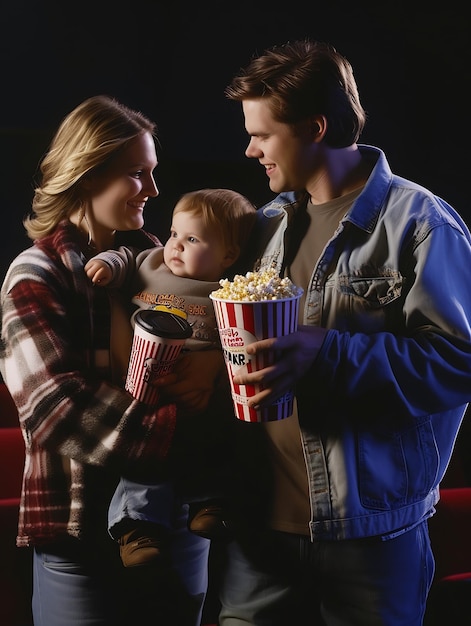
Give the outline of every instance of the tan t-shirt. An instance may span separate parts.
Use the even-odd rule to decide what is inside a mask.
[[[265,427],[273,464],[273,503],[269,525],[274,529],[297,534],[309,534],[310,507],[307,478],[296,407],[295,402],[295,412],[290,418],[276,422],[267,423]],[[348,194],[321,205],[314,205],[309,202],[305,210],[296,216],[289,239],[295,241],[297,247],[292,255],[292,260],[287,269],[287,274],[295,284],[302,287],[306,293],[313,269],[327,243],[332,237],[344,216],[355,199],[362,192],[360,188]],[[305,298],[304,295],[300,303],[299,321],[302,323]]]

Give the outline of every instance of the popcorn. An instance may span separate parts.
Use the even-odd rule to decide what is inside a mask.
[[[219,281],[221,288],[212,292],[211,296],[224,300],[241,301],[253,301],[276,300],[292,298],[301,295],[303,290],[292,283],[288,277],[281,278],[275,269],[271,268],[257,272],[248,272],[244,275],[236,274],[232,282],[226,278]]]

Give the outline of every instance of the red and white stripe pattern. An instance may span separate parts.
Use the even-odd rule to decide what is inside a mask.
[[[273,421],[286,418],[292,414],[294,393],[290,391],[270,406],[256,411],[248,406],[248,400],[260,390],[260,386],[234,384],[232,379],[236,372],[243,368],[249,373],[268,366],[274,356],[266,354],[251,356],[246,355],[245,347],[252,342],[263,339],[292,333],[297,329],[299,296],[291,299],[245,302],[224,300],[212,298],[229,376],[236,415],[241,420],[251,422]]]
[[[141,328],[136,324],[126,380],[125,389],[137,399],[149,405],[156,405],[159,391],[153,384],[153,380],[158,377],[170,372],[186,340],[165,339],[152,335]]]

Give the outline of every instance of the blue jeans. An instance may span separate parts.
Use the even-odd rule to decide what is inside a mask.
[[[108,526],[110,534],[114,539],[118,539],[122,534],[128,530],[124,524],[130,520],[136,520],[150,522],[161,525],[169,529],[173,527],[174,510],[176,505],[176,501],[173,487],[169,482],[164,482],[152,484],[140,483],[121,478],[115,491],[110,504],[108,515]]]
[[[434,561],[430,545],[427,521],[387,541],[378,538],[312,543],[308,537],[272,531],[242,538],[229,544],[227,548],[227,561],[220,596],[221,601],[220,626],[289,626],[293,624],[308,624],[314,626],[422,626],[427,597],[434,571]]]
[[[72,540],[66,543],[35,549],[33,561],[33,617],[35,626],[135,626],[139,624],[164,624],[168,626],[199,626],[208,582],[207,565],[210,542],[187,531],[187,506],[181,510],[171,538],[172,565],[164,571],[150,567],[125,568],[121,563],[117,544],[107,535],[108,543],[90,546],[84,542]]]
[[[111,500],[108,513],[108,527],[110,535],[116,540],[132,527],[131,520],[151,522],[172,530],[174,522],[175,508],[181,506],[182,497],[186,503],[198,501],[203,501],[212,497],[216,497],[219,493],[215,491],[209,491],[195,495],[184,494],[176,497],[174,487],[170,482],[150,483],[135,482],[122,477],[119,482]]]

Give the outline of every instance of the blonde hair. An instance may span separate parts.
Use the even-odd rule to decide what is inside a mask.
[[[155,136],[155,124],[139,111],[132,110],[114,99],[103,95],[88,98],[66,116],[58,129],[40,166],[41,181],[35,190],[32,206],[32,212],[23,222],[28,235],[33,240],[51,233],[62,219],[66,218],[79,209],[82,203],[82,182],[85,176],[107,165],[129,141],[147,132]]]
[[[256,218],[256,208],[245,196],[233,190],[220,188],[207,188],[186,193],[179,199],[173,211],[174,215],[181,212],[188,212],[202,219],[204,226],[215,229],[220,236],[226,249],[234,248],[239,252],[243,250],[247,242]]]

